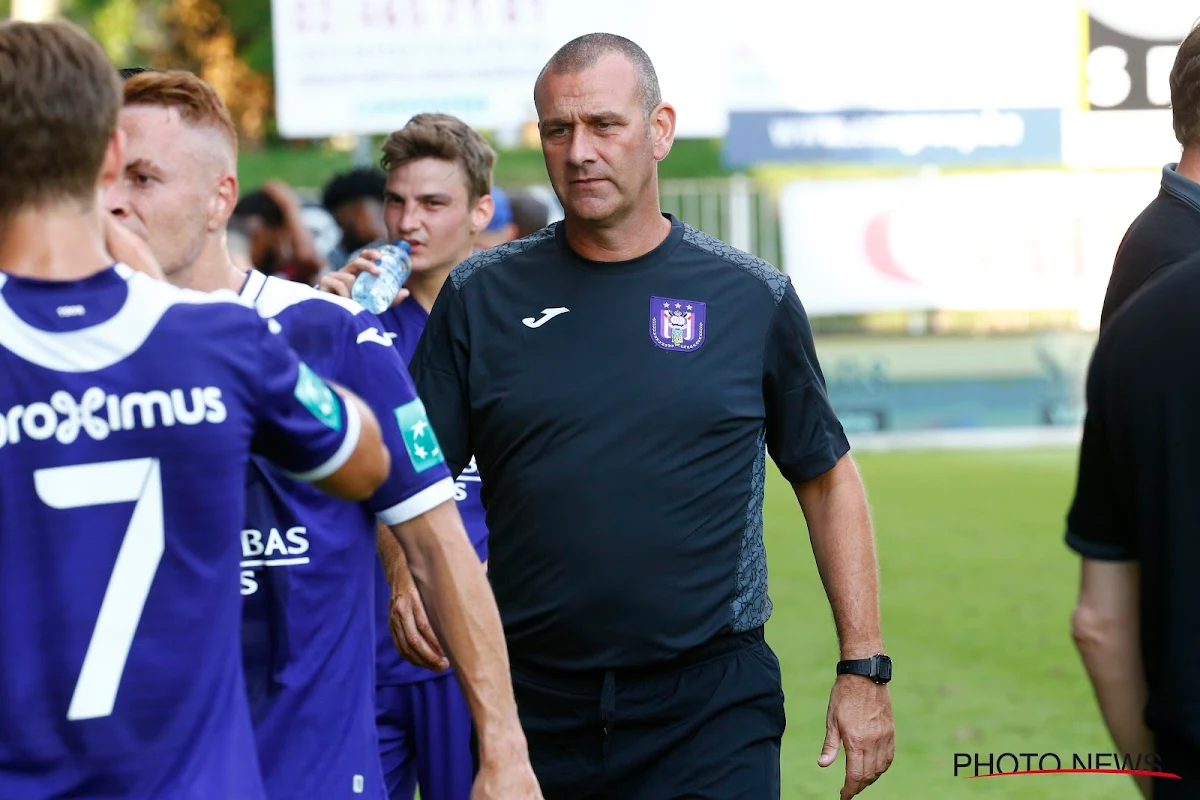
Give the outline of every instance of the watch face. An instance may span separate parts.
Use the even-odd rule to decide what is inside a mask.
[[[885,683],[891,680],[892,674],[892,666],[890,658],[886,656],[876,656],[876,675],[878,680]]]

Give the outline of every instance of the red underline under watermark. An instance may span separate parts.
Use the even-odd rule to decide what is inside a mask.
[[[1049,770],[1032,770],[1008,772],[999,772],[965,776],[967,778],[983,778],[1022,775],[1070,774],[1110,774],[1177,779],[1182,779],[1179,775],[1171,773],[1140,770],[1110,769],[1053,769]]]

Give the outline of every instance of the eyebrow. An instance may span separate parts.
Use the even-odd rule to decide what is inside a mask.
[[[612,111],[601,111],[582,115],[580,119],[584,124],[595,124],[607,122],[623,124],[628,123],[628,118],[618,112]],[[555,117],[547,119],[541,123],[544,127],[565,126],[573,124],[570,120]]]
[[[145,158],[139,158],[126,164],[125,170],[140,170],[156,172],[161,172],[161,169],[153,162]]]
[[[427,202],[433,200],[438,200],[448,202],[452,201],[452,196],[447,193],[431,193],[418,196],[412,199],[421,202]],[[405,198],[394,192],[385,190],[384,195],[385,200],[389,200],[405,202]]]

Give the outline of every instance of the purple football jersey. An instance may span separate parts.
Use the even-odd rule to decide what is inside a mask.
[[[379,796],[383,791],[375,728],[374,609],[377,571],[376,518],[390,525],[406,522],[453,498],[455,487],[405,367],[378,319],[354,302],[292,282],[251,272],[240,295],[274,324],[300,357],[320,375],[357,393],[376,413],[393,460],[389,478],[372,499],[363,504],[335,500],[257,460],[248,475],[246,525],[243,532],[244,662],[260,762],[270,800]]]
[[[307,481],[325,477],[344,464],[358,441],[360,418],[255,315],[228,292],[211,295],[182,291],[118,265],[80,281],[52,282],[0,276],[0,515],[0,798],[264,798],[238,647],[242,605],[237,576],[246,466],[252,451]]]
[[[391,638],[388,622],[390,590],[380,565],[376,575],[377,607],[377,684],[382,685],[401,685],[430,679],[440,674],[411,665],[399,655]],[[481,480],[474,458],[455,481],[455,499],[467,533],[481,560],[486,561],[488,536],[485,519],[485,511],[480,498]],[[406,365],[410,362],[429,315],[416,300],[410,297],[399,304],[382,312],[378,317]]]

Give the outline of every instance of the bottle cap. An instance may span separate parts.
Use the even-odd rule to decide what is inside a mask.
[[[403,249],[406,253],[411,254],[411,247],[407,241],[403,239],[399,239],[393,242],[393,246]]]

